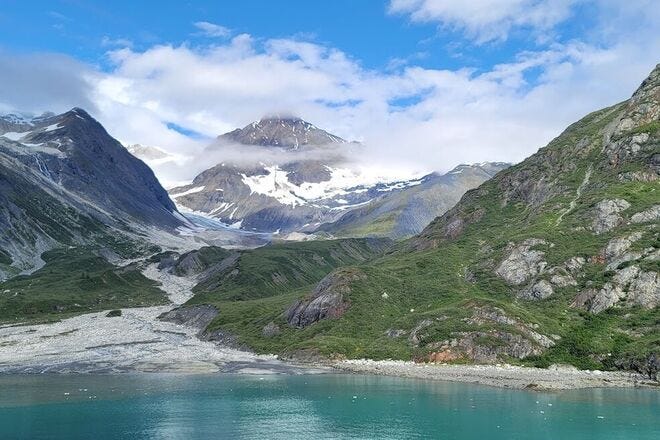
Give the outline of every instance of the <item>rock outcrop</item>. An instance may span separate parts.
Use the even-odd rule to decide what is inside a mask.
[[[601,200],[595,207],[594,218],[591,227],[594,233],[599,234],[609,231],[623,223],[624,220],[620,213],[624,211],[630,207],[630,203],[622,199],[617,199],[609,200]]]
[[[271,321],[267,325],[263,327],[262,332],[263,336],[267,338],[271,338],[277,336],[281,333],[281,329],[278,325]]]
[[[617,270],[611,280],[603,285],[601,289],[588,289],[581,292],[577,295],[572,305],[576,307],[583,308],[592,313],[596,314],[617,305],[625,299],[625,304],[629,306],[640,306],[648,309],[660,306],[660,285],[657,272],[643,271],[637,266],[632,265]]]
[[[647,272],[640,271],[638,275],[631,282],[628,295],[628,298],[631,303],[646,308],[654,308],[660,305],[660,284],[658,278],[658,273],[649,271]]]
[[[643,223],[659,221],[660,219],[660,205],[654,205],[654,206],[644,211],[639,212],[632,215],[630,219],[632,223]]]
[[[546,264],[543,260],[545,252],[531,248],[536,246],[546,244],[545,240],[530,238],[518,245],[511,245],[512,249],[500,264],[496,270],[496,274],[505,280],[508,284],[515,285],[521,285],[527,282],[531,278],[536,276],[545,268]]]
[[[349,301],[347,297],[351,290],[351,284],[366,277],[366,276],[361,270],[353,268],[342,268],[334,271],[329,274],[319,282],[313,291],[310,296],[293,304],[285,313],[286,319],[290,326],[298,328],[303,328],[315,323],[323,319],[335,319],[340,317],[345,313],[349,306]]]
[[[534,355],[539,355],[545,350],[521,335],[504,331],[492,330],[485,332],[478,331],[472,332],[459,332],[450,340],[445,341],[433,352],[429,356],[429,360],[433,362],[443,362],[461,359],[465,359],[479,363],[494,363],[507,357],[522,359]]]
[[[536,300],[541,300],[547,298],[553,294],[554,292],[552,285],[548,281],[544,280],[540,280],[527,289],[520,292],[518,296],[523,299]]]
[[[425,343],[422,347],[430,352],[423,360],[431,362],[441,363],[465,360],[480,363],[494,363],[512,358],[523,359],[530,356],[539,355],[556,344],[552,339],[536,331],[533,325],[524,323],[517,319],[506,315],[504,311],[498,307],[484,306],[474,308],[471,316],[462,320],[466,324],[476,328],[472,330],[456,331],[451,333],[450,338],[441,341]],[[410,333],[416,337],[409,342],[414,346],[418,346],[421,341],[429,338],[428,334],[421,335],[419,331],[433,325],[435,321],[430,319],[422,320]]]
[[[218,312],[217,308],[211,305],[194,305],[192,306],[180,306],[160,315],[158,319],[168,322],[172,322],[181,325],[196,328],[202,331],[218,316]]]

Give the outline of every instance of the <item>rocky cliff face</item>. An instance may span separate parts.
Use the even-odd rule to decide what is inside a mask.
[[[309,297],[292,304],[285,314],[287,322],[294,327],[303,328],[324,319],[336,319],[341,317],[349,307],[350,303],[348,297],[351,291],[351,283],[365,278],[365,275],[360,270],[351,268],[342,268],[331,273],[322,279],[316,286]]]
[[[659,180],[660,134],[660,66],[658,66],[628,101],[594,113],[574,124],[546,147],[522,163],[502,172],[491,181],[470,192],[452,209],[429,225],[411,245],[417,249],[440,249],[456,240],[478,240],[483,255],[469,271],[473,274],[495,274],[523,304],[528,302],[557,303],[593,314],[608,312],[613,316],[630,313],[656,317],[660,298],[658,271]],[[646,341],[645,350],[660,350],[659,346],[647,337],[658,331],[657,325],[634,330],[635,338]],[[617,321],[617,331],[630,332],[626,323]],[[488,227],[495,234],[487,237],[479,231]]]
[[[510,242],[494,272],[510,286],[521,286],[517,296],[529,300],[542,300],[555,295],[555,289],[581,285],[575,280],[585,276],[583,267],[587,261],[597,270],[611,274],[609,280],[597,287],[584,286],[571,304],[598,314],[616,305],[637,306],[654,309],[660,302],[660,286],[657,280],[657,246],[659,211],[658,199],[654,196],[660,171],[657,163],[660,145],[659,125],[660,111],[660,68],[656,68],[629,101],[592,114],[570,127],[547,147],[519,165],[502,173],[490,183],[467,195],[456,207],[429,226],[414,243],[421,248],[441,246],[444,240],[456,239],[491,215],[501,214],[506,210],[514,211],[509,215],[526,228],[545,215],[555,231],[544,233],[546,237],[569,234],[581,238],[570,243],[562,243],[564,254],[570,247],[574,254],[561,264],[551,264],[545,255],[557,254],[552,250],[556,243],[548,239],[533,237]],[[598,247],[595,255],[585,255],[586,248]],[[523,203],[522,209],[515,210],[516,203]],[[638,192],[649,196],[639,198]]]

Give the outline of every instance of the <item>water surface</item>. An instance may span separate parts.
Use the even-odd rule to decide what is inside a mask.
[[[280,375],[248,376],[228,374],[208,375],[189,375],[128,374],[124,375],[0,375],[0,439],[208,439],[212,438],[305,439],[373,438],[386,439],[425,438],[456,439],[660,439],[660,390],[599,389],[549,393],[501,389],[472,385],[396,378],[350,375]]]

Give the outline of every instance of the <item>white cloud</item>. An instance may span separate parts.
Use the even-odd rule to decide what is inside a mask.
[[[495,40],[506,39],[511,30],[517,28],[526,28],[537,32],[547,31],[570,16],[571,6],[582,0],[472,0],[466,1],[444,0],[390,0],[389,11],[395,14],[408,14],[412,20],[418,22],[437,22],[454,29],[464,31],[479,43]]]
[[[660,53],[660,41],[656,38],[657,24],[640,8],[619,24],[625,30],[616,35],[606,26],[593,31],[607,33],[606,45],[575,41],[551,44],[540,50],[519,53],[514,59],[485,71],[432,69],[401,63],[394,70],[376,71],[364,68],[359,61],[338,49],[295,39],[258,40],[245,33],[211,46],[159,45],[142,51],[124,47],[108,53],[113,67],[104,72],[66,57],[36,55],[22,58],[0,53],[0,108],[64,111],[75,105],[85,107],[107,127],[108,131],[124,143],[152,145],[190,159],[156,166],[156,173],[167,186],[189,179],[223,158],[200,154],[208,140],[192,139],[168,127],[169,122],[212,138],[271,113],[294,113],[341,137],[364,142],[363,160],[384,168],[445,171],[462,162],[478,162],[486,160],[518,161],[534,152],[580,116],[627,98],[658,61],[650,55]],[[630,33],[631,23],[646,23]]]
[[[231,30],[229,28],[216,24],[205,21],[194,22],[194,26],[198,29],[205,35],[209,37],[227,37],[231,34]]]

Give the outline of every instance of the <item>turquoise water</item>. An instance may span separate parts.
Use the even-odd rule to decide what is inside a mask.
[[[479,386],[382,377],[346,375],[287,376],[189,375],[145,375],[86,376],[0,376],[0,439],[221,439],[246,438],[269,439],[325,439],[354,438],[403,439],[412,438],[467,439],[660,439],[660,390],[584,390],[556,393],[507,390]]]

